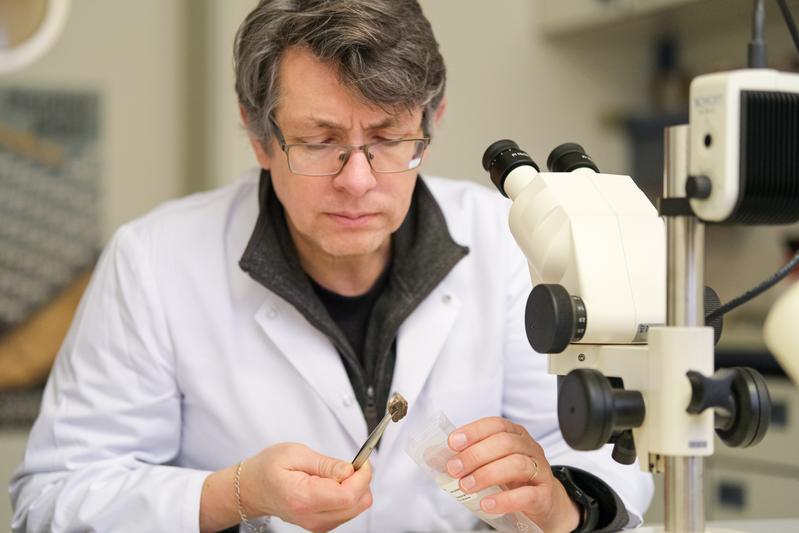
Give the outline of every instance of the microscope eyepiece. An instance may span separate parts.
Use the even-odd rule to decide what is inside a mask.
[[[589,168],[598,173],[599,171],[592,159],[586,153],[581,145],[574,143],[564,143],[555,148],[550,154],[547,160],[547,167],[550,172],[570,172],[579,168]]]
[[[489,172],[491,180],[503,195],[508,196],[504,188],[505,180],[512,170],[520,166],[525,165],[532,166],[536,172],[540,170],[528,153],[520,149],[518,145],[514,141],[505,139],[497,141],[491,144],[485,151],[482,158],[482,167]]]

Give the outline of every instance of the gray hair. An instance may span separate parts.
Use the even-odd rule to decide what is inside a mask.
[[[256,7],[245,19],[236,34],[234,56],[237,95],[246,115],[249,133],[267,147],[273,134],[272,116],[279,99],[279,67],[284,50],[293,47],[306,47],[320,60],[335,65],[341,82],[368,103],[390,112],[410,111],[423,107],[423,129],[426,135],[430,135],[432,116],[443,98],[446,76],[444,63],[430,25],[416,0],[261,0]]]

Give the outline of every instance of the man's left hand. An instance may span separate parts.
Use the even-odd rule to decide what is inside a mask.
[[[459,481],[460,489],[467,493],[474,493],[494,485],[504,485],[508,490],[482,498],[480,503],[481,509],[489,514],[502,514],[519,511],[525,514],[547,533],[567,533],[579,526],[581,509],[570,499],[561,483],[553,476],[542,447],[532,438],[524,427],[501,417],[487,417],[463,426],[450,434],[448,442],[451,449],[459,453],[447,462],[448,473]]]

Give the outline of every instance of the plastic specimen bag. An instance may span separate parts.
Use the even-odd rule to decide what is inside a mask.
[[[458,484],[458,480],[451,477],[446,470],[447,461],[457,454],[448,447],[448,435],[456,429],[443,412],[439,411],[410,436],[406,448],[408,454],[427,474],[442,489],[472,512],[477,517],[498,531],[508,533],[544,533],[536,524],[521,512],[496,515],[483,512],[479,504],[482,498],[506,490],[499,486],[492,486],[475,493],[463,493]]]

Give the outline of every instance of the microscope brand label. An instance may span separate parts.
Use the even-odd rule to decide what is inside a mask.
[[[632,342],[635,343],[643,343],[647,342],[648,334],[650,327],[660,326],[663,324],[639,324],[637,330],[636,334]]]
[[[694,98],[694,105],[698,108],[706,108],[718,106],[722,103],[722,94],[712,94],[710,95],[699,96]]]

